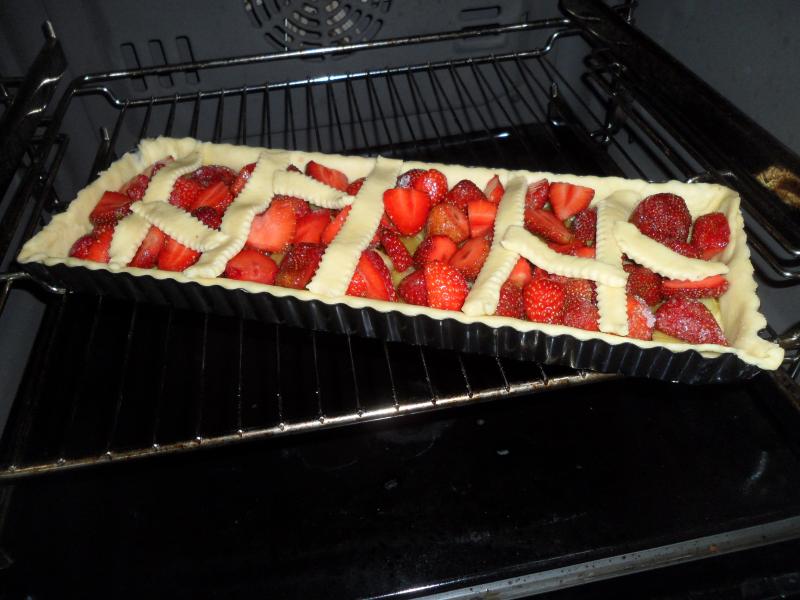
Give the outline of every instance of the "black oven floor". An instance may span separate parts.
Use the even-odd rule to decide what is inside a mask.
[[[405,590],[414,595],[551,569],[800,516],[800,453],[784,429],[785,421],[768,408],[774,396],[767,382],[720,387],[688,387],[627,380],[421,415],[399,422],[380,422],[204,452],[9,482],[9,500],[0,545],[10,564],[2,571],[8,598],[117,597],[225,597],[252,596],[320,598],[384,595]]]

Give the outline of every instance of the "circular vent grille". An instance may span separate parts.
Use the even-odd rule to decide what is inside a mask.
[[[245,0],[245,6],[255,26],[264,29],[267,42],[277,50],[298,50],[316,47],[325,47],[373,40],[383,25],[383,16],[389,9],[392,0]]]

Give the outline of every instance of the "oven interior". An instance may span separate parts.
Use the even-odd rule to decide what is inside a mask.
[[[170,135],[244,144],[641,178],[718,181],[740,190],[770,334],[789,348],[785,368],[738,385],[688,387],[309,331],[49,290],[26,278],[4,278],[2,328],[3,391],[10,411],[0,447],[2,573],[20,593],[48,565],[38,590],[45,597],[61,586],[122,596],[145,592],[150,584],[179,595],[252,591],[319,596],[327,586],[338,595],[407,596],[489,589],[511,597],[652,569],[791,541],[800,535],[797,358],[794,325],[798,274],[793,228],[775,217],[776,198],[757,183],[753,165],[786,149],[757,127],[743,133],[761,136],[752,156],[730,159],[725,140],[709,137],[678,99],[668,104],[630,50],[673,72],[654,44],[635,38],[633,3],[610,8],[595,2],[426,5],[442,19],[419,19],[419,7],[380,0],[357,3],[245,1],[239,12],[221,8],[205,17],[238,24],[217,27],[214,44],[202,40],[210,29],[182,17],[183,3],[166,6],[156,20],[115,1],[66,15],[67,7],[43,1],[42,12],[56,23],[27,77],[0,77],[0,118],[30,135],[10,145],[16,162],[1,203],[3,268],[10,273],[18,244],[65,206],[74,193],[145,136]],[[105,574],[91,583],[73,581],[88,560]],[[81,44],[81,22],[104,26],[104,34]],[[772,561],[763,576],[786,574]],[[47,532],[53,544],[30,543]],[[18,95],[29,110],[12,109]],[[702,93],[688,77],[685,90]]]

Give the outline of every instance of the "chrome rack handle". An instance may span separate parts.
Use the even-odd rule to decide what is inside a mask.
[[[578,27],[589,44],[606,50],[621,67],[618,78],[634,97],[679,139],[684,139],[692,150],[702,156],[709,170],[720,172],[733,171],[737,177],[730,183],[737,188],[751,213],[766,230],[794,257],[800,257],[800,164],[800,158],[647,36],[629,24],[611,8],[598,0],[560,0],[560,8],[574,26]]]
[[[21,272],[0,273],[0,315],[2,313],[11,290],[15,283],[21,281],[29,281],[34,283],[44,290],[51,293],[63,295],[69,291],[54,285],[37,278],[27,272],[19,271]]]

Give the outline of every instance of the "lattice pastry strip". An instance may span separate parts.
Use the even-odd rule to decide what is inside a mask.
[[[138,214],[134,213],[122,219],[116,226],[109,250],[110,264],[124,266],[132,260],[142,242],[146,236],[150,226],[150,222]],[[202,160],[199,152],[193,151],[161,168],[152,178],[142,199],[139,203],[164,202],[168,201],[173,187],[178,178],[185,174],[192,172],[201,166]]]
[[[493,242],[488,256],[479,274],[462,307],[462,311],[468,315],[491,315],[496,311],[502,286],[512,271],[519,258],[518,252],[503,245],[501,241],[508,230],[521,226],[524,221],[524,206],[527,183],[525,177],[516,177],[509,181],[496,213]]]
[[[362,252],[368,245],[377,230],[384,211],[383,198],[384,191],[393,187],[403,164],[401,160],[378,157],[372,170],[365,180],[340,231],[327,247],[315,275],[307,286],[308,290],[324,296],[344,296],[351,280]]]
[[[284,170],[275,171],[273,183],[274,194],[291,196],[300,198],[320,207],[337,210],[352,204],[355,197],[347,194],[296,171],[288,171]]]
[[[145,219],[150,225],[154,225],[162,231],[183,245],[200,252],[206,252],[218,247],[228,241],[229,236],[219,231],[210,228],[181,208],[172,205],[167,202],[151,202],[149,203],[134,203],[131,207],[132,212]]]

